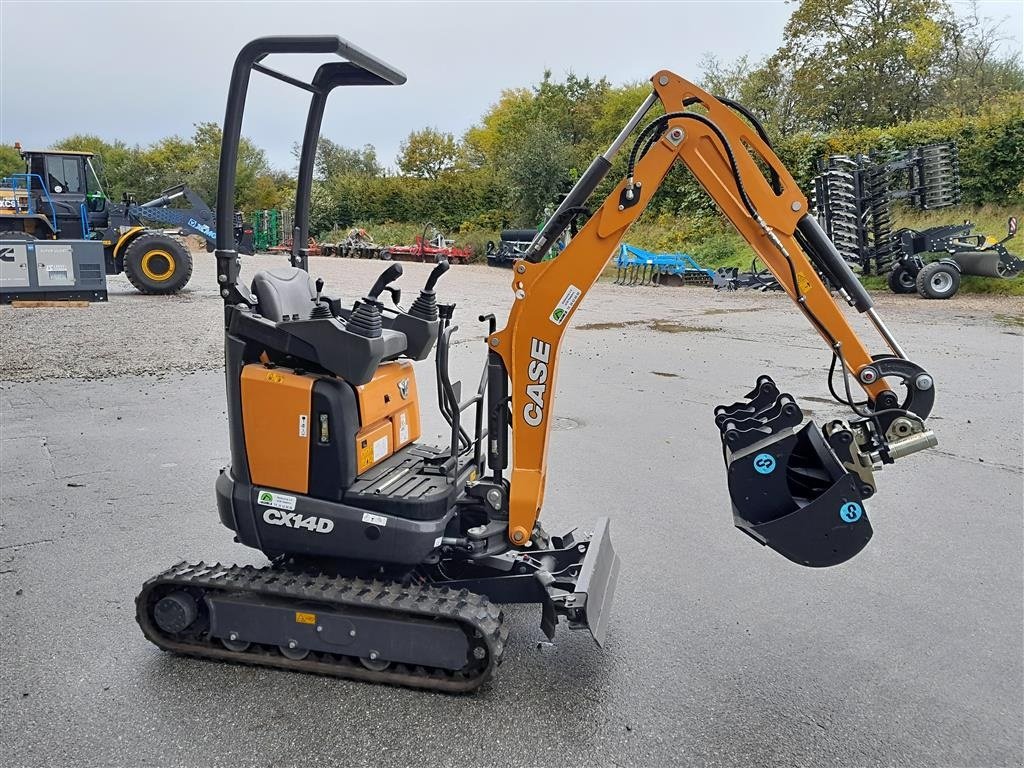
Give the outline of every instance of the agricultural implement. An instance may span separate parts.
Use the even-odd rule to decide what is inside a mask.
[[[320,243],[320,252],[324,256],[369,259],[380,258],[382,247],[374,242],[373,237],[364,228],[354,228],[349,230],[344,240],[336,243]]]
[[[428,238],[428,230],[432,229],[432,225],[428,224],[422,235],[417,235],[412,246],[388,246],[380,250],[380,259],[385,260],[436,263],[444,260],[451,264],[465,264],[471,261],[474,255],[471,248],[459,248],[454,245],[454,241],[445,237],[441,232],[434,230],[433,236]]]
[[[702,268],[690,255],[683,253],[653,253],[622,242],[615,260],[616,270],[616,278],[613,284],[631,286],[641,285],[670,286],[694,285],[701,286],[709,286],[713,284],[714,270]]]
[[[511,267],[516,259],[520,258],[526,251],[538,233],[538,229],[511,229],[501,231],[498,246],[491,240],[486,245],[485,254],[488,265],[500,267]]]
[[[1006,236],[998,241],[991,241],[983,235],[972,234],[973,226],[969,221],[959,225],[941,226],[919,231],[904,229],[898,233],[900,237],[901,257],[889,274],[888,285],[894,293],[918,293],[923,297],[933,299],[947,299],[955,295],[960,286],[962,276],[966,275],[996,278],[1013,278],[1024,272],[1024,262],[1009,252],[1005,244],[1016,236],[1017,228],[1017,217],[1009,217]],[[930,253],[945,254],[937,260],[926,263],[922,255]]]
[[[717,290],[731,290],[750,289],[762,291],[772,291],[783,290],[782,285],[769,269],[757,270],[753,264],[749,271],[742,271],[736,267],[723,267],[716,270],[712,276],[712,285]]]

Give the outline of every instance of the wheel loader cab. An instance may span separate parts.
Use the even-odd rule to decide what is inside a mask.
[[[31,151],[22,152],[29,173],[33,178],[42,180],[48,201],[52,204],[56,217],[53,225],[63,238],[77,237],[88,238],[91,231],[104,229],[108,225],[109,215],[108,202],[92,163],[92,153],[72,151]],[[42,205],[39,209],[47,210],[48,206]],[[44,190],[37,190],[36,194],[43,194]]]

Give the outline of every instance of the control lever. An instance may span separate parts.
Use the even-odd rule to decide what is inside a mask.
[[[422,291],[428,291],[432,292],[441,276],[447,272],[450,267],[450,265],[447,259],[441,259],[431,272],[425,285]]]
[[[383,327],[381,312],[383,306],[379,298],[381,293],[386,289],[392,292],[393,297],[395,289],[390,289],[388,284],[392,282],[402,275],[403,271],[401,264],[395,263],[388,267],[378,278],[364,298],[356,303],[347,322],[347,329],[352,332],[368,338],[376,338],[381,336]]]
[[[408,314],[419,319],[429,322],[437,321],[439,317],[434,288],[438,280],[451,267],[447,259],[442,259],[432,270],[424,287],[410,309]]]
[[[365,298],[370,301],[379,301],[379,296],[390,283],[394,281],[403,274],[403,269],[402,265],[398,263],[394,263],[385,270],[378,278]]]
[[[315,282],[315,296],[310,300],[314,302],[314,307],[310,313],[310,319],[318,319],[329,318],[333,316],[331,309],[327,304],[323,303],[322,293],[325,281],[321,278],[317,278]]]

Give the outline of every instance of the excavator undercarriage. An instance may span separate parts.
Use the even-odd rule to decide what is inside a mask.
[[[605,516],[587,533],[548,534],[541,523],[560,343],[573,314],[674,163],[687,165],[826,343],[832,360],[827,387],[854,417],[820,426],[805,421],[796,401],[763,375],[744,400],[715,409],[736,527],[794,562],[815,568],[843,563],[863,549],[873,533],[863,504],[875,493],[875,471],[936,442],[925,422],[934,401],[933,378],[905,355],[865,292],[807,210],[807,200],[775,155],[760,124],[739,105],[711,96],[668,70],[652,77],[653,90],[604,154],[596,158],[512,268],[513,305],[503,329],[493,315],[485,315],[487,358],[479,383],[468,395],[448,375],[455,306],[437,301],[436,287],[449,265],[439,262],[409,308],[401,306],[401,264],[391,264],[362,298],[349,307],[308,274],[308,251],[293,245],[289,267],[262,271],[243,286],[230,218],[243,107],[251,72],[259,72],[312,92],[299,168],[293,244],[307,243],[314,154],[327,97],[338,86],[399,86],[404,74],[336,37],[272,37],[252,41],[238,56],[231,78],[221,152],[216,259],[225,320],[225,366],[231,461],[216,481],[218,515],[239,543],[262,551],[271,563],[260,568],[182,562],[146,582],[136,601],[138,621],[146,637],[165,650],[188,655],[451,692],[472,691],[499,665],[507,636],[497,604],[534,603],[541,607],[541,629],[552,639],[559,623],[588,631],[604,644],[620,565]],[[421,406],[413,364],[433,353],[438,410],[451,429],[447,447],[419,443]],[[578,219],[631,136],[627,175],[555,259],[544,259],[552,244]],[[338,54],[344,61],[322,64],[308,84],[265,66],[266,56],[285,53]],[[872,355],[848,322],[841,301],[864,313],[888,349]],[[641,129],[641,122],[657,103],[665,111]]]

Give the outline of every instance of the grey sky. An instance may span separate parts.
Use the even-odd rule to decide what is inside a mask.
[[[662,67],[694,79],[699,75],[698,60],[710,50],[726,61],[748,52],[754,60],[776,49],[792,6],[773,0],[761,2],[466,3],[132,2],[57,2],[0,0],[0,142],[46,147],[68,134],[87,133],[144,144],[172,134],[189,135],[195,122],[223,120],[225,90],[233,57],[247,40],[267,34],[339,34],[405,71],[409,83],[394,89],[356,89],[336,93],[324,120],[324,135],[348,146],[376,145],[380,160],[391,165],[400,143],[410,130],[430,125],[460,135],[498,98],[501,89],[534,84],[548,67],[559,77],[568,71],[607,77],[614,83],[643,80]],[[300,138],[306,103],[303,93],[255,74],[243,131],[267,151],[274,166],[292,169],[291,143]],[[1002,20],[1009,46],[1021,49],[1024,36],[1024,1],[989,0],[979,3],[982,15]],[[271,65],[293,74],[308,75],[318,62],[278,57]]]

